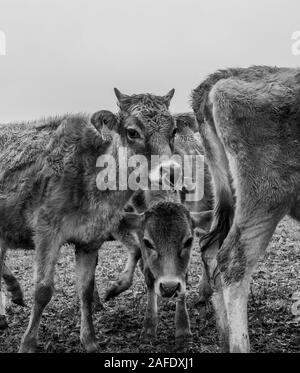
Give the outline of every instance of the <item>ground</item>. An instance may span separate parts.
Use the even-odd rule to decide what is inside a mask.
[[[263,259],[255,272],[249,302],[249,329],[252,352],[300,352],[300,344],[299,317],[298,324],[291,307],[298,299],[300,288],[300,225],[289,219],[285,219],[280,223]],[[140,343],[139,339],[146,302],[145,287],[141,273],[137,270],[132,288],[115,299],[105,304],[104,309],[93,316],[97,335],[102,331],[108,338],[107,344],[99,348],[99,352],[179,352],[174,341],[174,317],[175,303],[171,300],[159,302],[159,317],[158,340],[153,345]],[[40,339],[39,352],[84,352],[79,340],[79,323],[80,317],[74,282],[74,253],[72,249],[64,248],[58,264],[56,276],[56,293],[51,303],[45,311],[40,328]],[[27,307],[21,308],[8,302],[7,313],[9,328],[0,332],[0,352],[16,352],[29,319],[31,302],[34,252],[15,251],[9,253],[8,263],[20,281],[24,290]],[[197,289],[201,270],[198,245],[195,245],[190,269],[188,304],[193,336],[193,341],[185,347],[184,352],[219,352],[218,338],[211,306],[203,307],[197,306]],[[99,252],[100,256],[97,271],[97,284],[101,296],[110,282],[117,278],[118,273],[122,270],[126,256],[126,249],[115,241],[104,245]]]

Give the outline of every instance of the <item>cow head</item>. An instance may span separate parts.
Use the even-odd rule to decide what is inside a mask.
[[[193,222],[187,209],[181,203],[165,202],[161,202],[148,209],[144,214],[126,213],[124,216],[126,223],[130,229],[135,229],[138,236],[141,249],[144,267],[143,270],[148,287],[154,287],[156,294],[162,297],[171,297],[184,294],[186,290],[186,280],[193,242]]]
[[[170,102],[174,94],[174,88],[164,96],[157,96],[150,94],[127,95],[122,93],[117,89],[114,90],[118,100],[119,111],[117,115],[107,111],[100,111],[96,113],[91,117],[91,121],[98,130],[104,126],[117,133],[120,137],[122,145],[128,149],[128,155],[137,154],[145,156],[150,163],[152,155],[155,155],[171,157],[174,151],[174,141],[176,133],[176,123],[173,117],[169,111]],[[170,159],[170,168],[176,168],[180,166]]]

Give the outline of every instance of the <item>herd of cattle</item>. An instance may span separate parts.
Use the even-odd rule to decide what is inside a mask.
[[[279,221],[287,214],[300,221],[300,69],[276,68],[256,66],[246,69],[230,69],[213,73],[192,92],[193,114],[172,115],[168,109],[175,90],[162,97],[149,94],[125,95],[115,89],[120,112],[100,111],[91,116],[75,115],[47,119],[43,121],[0,126],[0,273],[14,302],[23,305],[22,288],[11,270],[4,264],[8,249],[35,249],[35,280],[34,299],[29,324],[21,342],[20,352],[32,352],[36,350],[39,325],[43,311],[52,297],[54,272],[60,249],[65,243],[74,244],[76,261],[76,279],[81,311],[80,340],[88,353],[98,349],[92,318],[92,305],[97,293],[95,283],[95,270],[98,263],[98,248],[111,237],[122,242],[128,249],[128,257],[124,272],[105,294],[106,301],[131,287],[134,272],[138,262],[145,277],[148,301],[142,334],[142,338],[155,338],[157,325],[157,297],[177,297],[175,318],[176,338],[180,343],[191,337],[189,318],[185,301],[186,281],[195,229],[199,230],[203,265],[203,274],[199,290],[201,301],[211,300],[214,307],[222,350],[232,352],[250,352],[247,321],[247,305],[251,275],[259,258],[264,252]],[[204,198],[196,205],[188,201],[186,188],[178,190],[173,179],[170,190],[99,190],[96,181],[99,170],[96,165],[99,156],[109,154],[117,158],[120,147],[126,147],[128,156],[142,154],[151,164],[151,155],[170,156],[169,168],[174,171],[178,165],[172,159],[172,155],[205,155],[204,180]],[[0,280],[0,329],[8,326],[2,300]],[[163,165],[159,163],[156,175],[160,175]]]

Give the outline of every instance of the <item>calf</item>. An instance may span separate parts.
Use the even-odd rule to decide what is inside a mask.
[[[192,95],[193,107],[198,122],[206,157],[212,177],[212,183],[215,202],[214,216],[210,233],[204,238],[202,250],[207,271],[206,278],[214,292],[212,298],[221,339],[224,350],[232,352],[250,352],[247,322],[247,304],[251,275],[260,257],[264,252],[279,221],[287,214],[300,221],[300,73],[300,69],[276,68],[255,66],[247,69],[230,69],[213,74],[194,90]]]
[[[52,297],[54,270],[61,246],[67,243],[75,244],[76,262],[76,278],[81,307],[81,341],[88,352],[95,351],[97,347],[92,320],[92,306],[95,270],[98,249],[114,226],[118,223],[124,206],[132,194],[133,190],[99,190],[96,183],[99,172],[97,161],[102,154],[111,154],[116,160],[120,146],[125,146],[128,151],[128,157],[133,154],[143,154],[149,162],[152,154],[171,156],[172,152],[172,142],[175,135],[175,123],[168,109],[175,90],[170,91],[166,96],[155,96],[147,94],[128,96],[116,91],[120,110],[118,116],[118,131],[114,133],[102,134],[90,123],[88,116],[78,115],[51,119],[46,121],[0,127],[0,243],[1,249],[0,273],[6,248],[36,249],[34,300],[29,325],[23,337],[20,352],[31,352],[36,349],[39,324],[44,309]]]
[[[193,241],[193,232],[194,226],[188,210],[178,201],[175,194],[172,198],[164,196],[161,202],[156,202],[152,205],[142,214],[132,213],[126,213],[120,224],[124,226],[128,229],[137,233],[139,246],[141,254],[140,266],[145,278],[148,299],[146,312],[142,334],[142,339],[149,339],[156,338],[156,332],[158,320],[157,313],[157,296],[165,298],[177,297],[175,321],[176,330],[175,335],[177,342],[181,342],[191,337],[190,324],[185,299],[187,275]]]

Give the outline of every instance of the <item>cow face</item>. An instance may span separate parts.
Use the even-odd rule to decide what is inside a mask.
[[[115,115],[107,111],[101,111],[96,113],[91,117],[91,121],[98,130],[104,125],[110,130],[113,130],[119,134],[123,145],[129,150],[129,154],[138,154],[146,157],[150,166],[151,155],[155,155],[171,157],[174,150],[174,140],[176,132],[176,123],[173,117],[169,111],[170,102],[174,94],[174,89],[164,96],[155,96],[150,94],[126,95],[115,89],[115,93],[118,99],[119,113]],[[169,161],[170,168],[179,168],[178,164],[172,160]],[[149,167],[150,175],[157,175],[157,172]]]
[[[146,281],[148,287],[154,287],[156,294],[162,297],[173,297],[184,294],[186,290],[186,280],[193,242],[193,223],[189,213],[183,205],[171,202],[162,202],[147,210],[143,215],[133,214],[126,214],[127,221],[131,228],[135,227],[137,231],[140,243],[143,261],[143,269]]]

